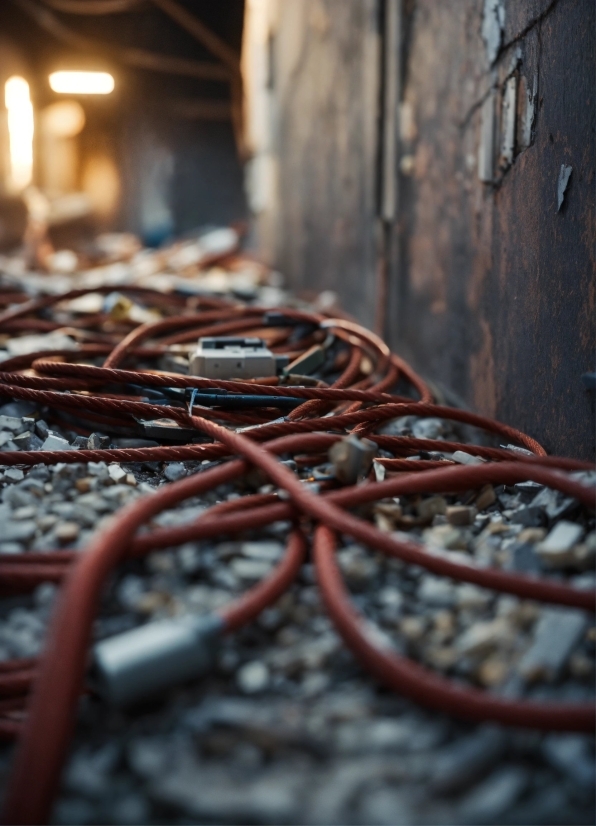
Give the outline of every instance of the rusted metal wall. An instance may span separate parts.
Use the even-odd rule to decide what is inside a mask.
[[[403,5],[403,84],[399,243],[393,271],[393,297],[388,326],[393,345],[403,346],[420,369],[460,394],[474,409],[517,426],[538,438],[550,451],[589,458],[594,456],[594,395],[581,383],[581,374],[594,369],[594,307],[595,21],[593,0],[535,0],[527,2],[488,0],[414,0]],[[562,166],[572,169],[562,205],[558,210],[558,184]]]
[[[455,392],[472,408],[526,430],[553,452],[594,457],[594,394],[583,386],[580,375],[594,369],[594,283],[595,25],[593,0],[401,0],[400,37],[399,165],[396,220],[389,223],[387,302],[379,285],[379,182],[387,120],[382,121],[385,83],[382,57],[389,0],[278,0],[270,34],[271,174],[275,196],[258,220],[268,225],[272,256],[296,290],[330,288],[340,293],[344,307],[370,326],[384,309],[386,338],[427,376]],[[572,169],[560,211],[557,191],[561,167]]]

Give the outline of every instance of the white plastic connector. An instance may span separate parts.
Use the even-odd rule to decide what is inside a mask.
[[[199,339],[198,346],[195,352],[191,355],[189,370],[190,375],[214,379],[244,379],[277,376],[277,361],[275,356],[266,346],[262,339],[254,338],[203,337]]]

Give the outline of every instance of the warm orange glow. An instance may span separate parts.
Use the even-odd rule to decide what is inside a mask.
[[[55,137],[65,138],[74,137],[81,132],[85,124],[85,114],[81,105],[76,101],[59,101],[48,106],[41,112],[43,131]]]
[[[5,102],[9,135],[10,169],[10,188],[15,191],[20,191],[29,185],[32,179],[33,169],[33,150],[34,116],[30,95],[29,85],[25,79],[14,75],[5,82]]]
[[[82,179],[82,188],[87,195],[93,207],[95,213],[101,218],[107,219],[112,217],[117,208],[120,196],[120,180],[117,168],[112,159],[102,154],[97,154],[88,159],[84,169]]]
[[[96,94],[101,95],[110,94],[113,90],[115,85],[113,76],[106,72],[78,71],[60,71],[52,73],[49,77],[50,88],[55,92],[69,94]]]

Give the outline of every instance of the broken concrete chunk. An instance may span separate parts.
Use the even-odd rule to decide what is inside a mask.
[[[436,515],[445,514],[447,509],[447,504],[445,499],[441,496],[432,496],[422,500],[418,503],[416,508],[418,516],[422,519],[430,521]]]
[[[479,656],[488,654],[497,648],[511,643],[515,634],[509,624],[501,618],[492,621],[478,622],[468,628],[456,641],[456,649],[462,656]]]
[[[107,449],[110,444],[110,437],[108,436],[97,433],[92,433],[89,437],[87,441],[87,445],[88,449],[92,450]]]
[[[28,430],[13,438],[13,443],[17,446],[19,450],[28,451],[40,449],[43,443],[41,439],[34,433]]]
[[[489,507],[496,502],[496,495],[493,486],[489,484],[482,488],[476,500],[475,505],[479,512]]]
[[[552,680],[559,676],[566,664],[572,652],[584,633],[588,623],[588,618],[580,611],[550,608],[544,609],[535,629],[533,644],[523,657],[519,664],[518,669],[520,673],[526,680],[531,681],[542,679]]]
[[[72,443],[73,448],[78,450],[83,449],[87,449],[88,441],[86,437],[82,436],[77,436]]]
[[[0,430],[7,431],[18,434],[26,430],[27,426],[21,417],[17,417],[2,415],[0,415]]]
[[[566,521],[561,521],[553,528],[544,541],[540,542],[536,547],[536,551],[543,563],[551,567],[563,567],[574,564],[577,560],[574,546],[578,543],[583,534],[583,529],[580,525]]]
[[[452,458],[455,462],[465,465],[475,465],[482,464],[486,461],[479,456],[475,456],[466,452],[458,450],[453,453]]]
[[[74,449],[68,441],[50,431],[49,435],[43,443],[41,449],[44,450],[69,450]]]
[[[360,439],[353,434],[335,443],[329,450],[329,458],[333,465],[336,478],[340,481],[347,484],[354,484],[369,471],[377,451],[377,445],[367,439]]]
[[[449,524],[456,526],[464,526],[472,524],[476,515],[476,509],[472,507],[462,506],[451,506],[446,508],[446,514]]]
[[[47,424],[44,420],[41,419],[36,422],[35,427],[35,432],[38,437],[43,441],[47,438],[50,433],[50,430]]]
[[[491,769],[501,757],[506,747],[507,739],[504,732],[498,729],[486,726],[479,729],[472,734],[443,749],[438,756],[431,777],[431,784],[434,791],[440,794],[449,794],[457,792],[469,786]]]
[[[457,591],[455,586],[451,581],[428,574],[423,577],[417,592],[418,599],[427,604],[438,607],[447,608],[454,606],[457,600]]]
[[[556,520],[568,515],[579,508],[579,503],[574,498],[564,496],[561,492],[545,488],[531,501],[531,507],[535,507],[543,509],[550,520]]]
[[[23,471],[19,468],[14,467],[10,467],[4,472],[3,476],[4,480],[12,482],[18,482],[24,480],[24,475]]]
[[[119,464],[115,463],[111,463],[108,467],[108,473],[110,477],[114,482],[119,483],[126,479],[127,473]]]

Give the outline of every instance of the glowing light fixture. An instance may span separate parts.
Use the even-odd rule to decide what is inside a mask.
[[[10,169],[10,188],[18,192],[28,186],[32,179],[33,167],[33,148],[34,118],[33,107],[31,102],[29,85],[23,77],[13,76],[5,82],[5,104],[7,111],[7,120],[9,135]]]
[[[50,88],[55,92],[69,94],[92,94],[103,95],[110,94],[114,88],[114,79],[112,75],[106,72],[82,71],[60,71],[52,73],[49,77]]]

